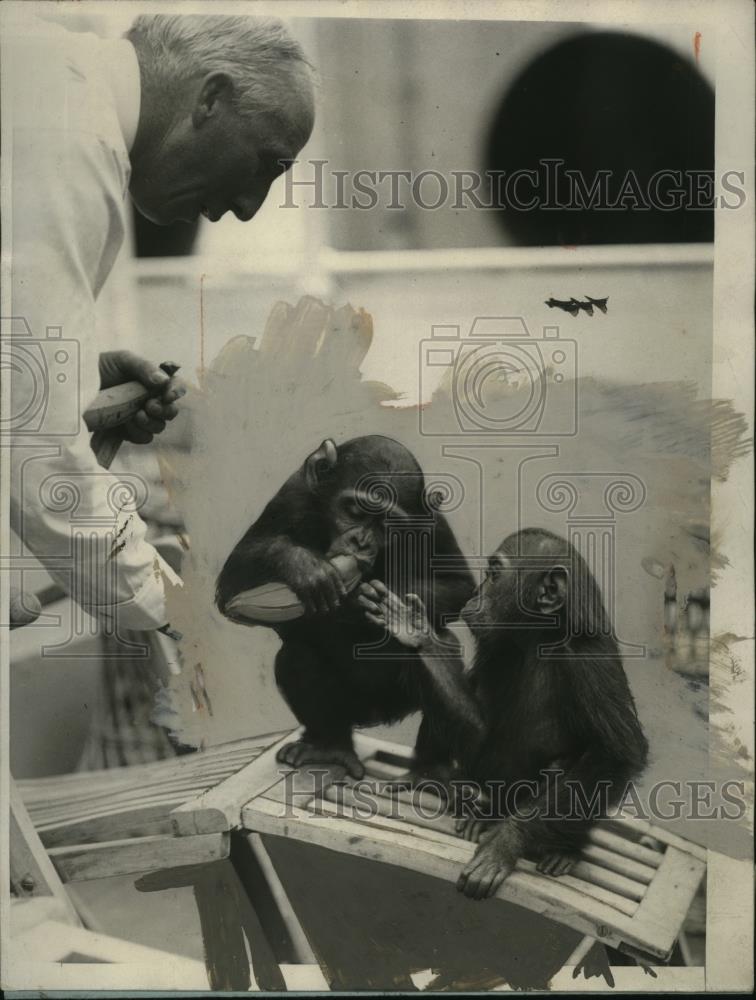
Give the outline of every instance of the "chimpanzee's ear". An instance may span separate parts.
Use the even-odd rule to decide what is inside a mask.
[[[545,615],[557,614],[566,604],[569,581],[567,570],[561,566],[557,566],[543,574],[538,586],[537,599],[538,611]]]
[[[508,567],[509,563],[506,556],[503,552],[496,550],[491,555],[488,561],[491,569],[497,573],[499,573]]]
[[[336,466],[337,462],[337,450],[334,441],[330,439],[325,439],[317,450],[307,457],[304,464],[304,471],[307,484],[311,490],[315,489],[324,473]]]

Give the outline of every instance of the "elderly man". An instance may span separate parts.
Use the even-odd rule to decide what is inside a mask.
[[[122,350],[106,351],[95,330],[94,304],[109,274],[124,237],[127,193],[143,215],[160,225],[205,216],[214,222],[229,211],[245,222],[256,214],[284,160],[293,159],[311,134],[314,110],[311,72],[299,46],[278,21],[241,16],[140,15],[122,40],[106,40],[26,18],[6,34],[3,85],[11,87],[12,157],[7,161],[12,180],[12,328],[8,349],[11,369],[11,514],[14,530],[50,573],[87,611],[112,627],[152,629],[166,625],[163,577],[169,570],[145,539],[145,526],[137,514],[118,509],[118,480],[97,465],[81,415],[98,389],[136,378],[154,395],[123,429],[125,439],[145,444],[173,418],[182,388],[155,365]],[[72,520],[87,527],[72,544]],[[72,490],[76,502],[61,502]]]

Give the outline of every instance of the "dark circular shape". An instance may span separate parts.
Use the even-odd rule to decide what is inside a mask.
[[[656,41],[618,32],[583,33],[559,43],[533,60],[508,88],[493,118],[487,140],[486,169],[501,174],[497,203],[499,221],[517,245],[577,245],[624,243],[707,242],[713,239],[714,92],[692,61]],[[616,206],[607,212],[598,205]]]

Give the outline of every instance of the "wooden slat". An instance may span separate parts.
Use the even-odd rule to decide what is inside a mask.
[[[396,779],[400,778],[406,773],[406,769],[373,757],[364,760],[365,771],[368,777],[374,777],[384,779]]]
[[[678,850],[688,854],[705,863],[707,858],[706,849],[662,828],[635,817],[615,813],[608,822],[623,830],[627,830],[638,836],[649,836],[663,844],[674,847]]]
[[[49,776],[45,778],[23,779],[17,782],[22,798],[60,794],[66,794],[65,789],[78,786],[96,788],[99,784],[104,788],[111,788],[120,782],[130,784],[149,781],[152,776],[170,776],[183,773],[211,762],[217,763],[223,759],[234,760],[248,755],[253,758],[262,754],[270,744],[261,742],[259,737],[252,740],[242,740],[214,746],[204,750],[159,761],[116,768]],[[270,741],[275,740],[277,734],[271,734]]]
[[[444,812],[432,817],[430,809],[425,814],[406,798],[406,792],[392,797],[385,795],[371,795],[368,801],[370,808],[374,810],[375,815],[397,819],[423,829],[437,831],[448,836],[456,836],[453,818]],[[330,787],[325,790],[324,797],[332,802],[342,801],[346,804],[359,809],[364,816],[365,804],[356,799],[352,788],[347,785],[342,788]]]
[[[218,778],[207,777],[178,780],[159,787],[136,788],[121,792],[89,798],[76,799],[69,802],[61,802],[44,809],[37,807],[35,811],[29,810],[35,822],[40,824],[75,818],[80,814],[96,813],[102,807],[113,810],[121,806],[125,809],[169,798],[185,800],[202,793],[206,789],[231,776],[234,772],[223,771]]]
[[[102,802],[120,802],[129,803],[146,796],[186,789],[189,797],[203,789],[224,780],[246,764],[242,762],[235,768],[225,768],[207,772],[198,772],[159,782],[138,784],[131,786],[117,786],[109,791],[99,791],[29,803],[28,808],[31,815],[36,816],[53,815],[68,810],[73,812],[86,810],[90,805],[95,808]]]
[[[170,836],[159,836],[103,842],[97,844],[54,848],[48,853],[62,879],[67,882],[146,872],[188,865],[207,863],[229,857],[229,839],[227,834],[217,833],[186,838]]]
[[[628,899],[638,901],[643,898],[646,888],[644,884],[632,880],[587,861],[580,860],[573,867],[572,874],[584,881],[600,886]]]
[[[225,831],[240,827],[242,805],[272,785],[288,770],[276,761],[275,756],[279,749],[289,742],[298,738],[301,732],[286,734],[263,754],[224,781],[197,797],[176,808],[172,813],[175,834],[183,836]]]
[[[405,836],[410,835],[426,843],[453,846],[467,842],[437,830],[428,829],[404,820],[397,820],[386,814],[381,814],[368,818],[359,814],[351,804],[345,804],[324,798],[319,799],[315,798],[307,804],[307,809],[316,814],[347,820],[356,825],[352,832],[369,838],[371,830],[378,829],[394,831]]]
[[[571,888],[590,898],[606,904],[626,916],[632,916],[637,912],[638,902],[619,895],[601,886],[585,881],[573,873],[557,876],[548,876],[537,871],[537,866],[534,862],[522,861],[518,863],[521,869],[548,881],[558,881],[558,883]]]
[[[592,826],[589,830],[588,837],[589,842],[596,845],[655,869],[659,867],[663,858],[663,853],[651,849],[610,831],[605,828],[604,824],[600,821]]]
[[[118,810],[111,813],[104,812],[94,816],[38,828],[38,834],[46,848],[95,843],[106,840],[118,840],[144,836],[169,835],[172,831],[171,808],[183,801],[182,797],[177,803],[166,802],[156,805],[139,808],[129,811]]]
[[[464,840],[437,828],[423,826],[418,823],[414,824],[403,819],[399,820],[384,812],[373,818],[368,818],[352,811],[352,806],[345,798],[344,803],[333,801],[333,796],[327,794],[324,798],[311,800],[307,807],[311,812],[349,819],[357,825],[362,823],[367,830],[358,832],[369,835],[369,831],[377,827],[415,836],[422,840],[440,844],[457,843],[468,844]],[[577,890],[592,898],[610,905],[622,913],[630,916],[636,912],[638,903],[590,882],[583,881],[571,875],[558,876],[560,882]],[[535,863],[522,860],[519,864],[522,870],[546,879],[553,877],[539,874]]]
[[[432,790],[416,788],[403,789],[399,788],[390,781],[378,781],[372,784],[371,790],[376,796],[398,801],[406,804],[425,817],[431,817],[441,819],[442,815],[447,817],[449,824],[453,828],[453,818],[450,814],[442,813],[442,800]]]
[[[271,770],[272,780],[260,795],[270,801],[282,804],[291,802],[302,807],[314,796],[320,796],[328,787],[346,782],[346,769],[341,765],[320,765],[311,769],[297,770],[278,763],[274,761]]]
[[[670,953],[706,870],[705,863],[687,851],[682,851],[673,846],[669,846],[655,878],[647,890],[643,900],[639,906],[635,919],[642,932],[655,940],[665,955]]]
[[[565,962],[562,968],[568,968],[581,965],[588,953],[596,943],[596,940],[587,934],[576,947]]]
[[[460,868],[472,857],[473,845],[456,838],[448,845],[425,841],[420,838],[395,831],[363,827],[364,833],[355,833],[355,824],[335,817],[321,817],[305,810],[289,807],[285,825],[281,823],[279,804],[258,797],[243,808],[243,822],[247,829],[279,836],[283,835],[344,853],[406,868],[450,881],[456,881]],[[652,944],[636,935],[633,918],[555,878],[546,878],[535,873],[535,866],[528,862],[518,862],[518,867],[504,882],[496,895],[610,944],[627,942],[640,950],[657,954]]]
[[[643,885],[647,885],[652,881],[657,869],[637,862],[617,854],[612,851],[594,844],[587,844],[581,852],[581,856],[590,862],[617,873]]]
[[[9,874],[11,887],[19,898],[52,897],[57,901],[64,912],[69,923],[74,926],[81,926],[81,920],[31,822],[14,781],[11,778],[9,793]]]
[[[356,731],[353,735],[355,749],[362,760],[381,754],[383,758],[393,763],[402,763],[408,770],[412,762],[412,750],[394,742],[369,735],[363,731]]]
[[[264,875],[266,884],[275,902],[278,915],[284,924],[294,951],[293,957],[298,964],[317,965],[317,959],[299,919],[260,835],[256,833],[251,833],[246,836],[248,844]]]

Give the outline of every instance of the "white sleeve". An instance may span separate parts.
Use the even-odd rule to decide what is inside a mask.
[[[29,549],[86,611],[111,625],[148,630],[166,624],[163,574],[179,581],[145,538],[146,526],[137,513],[147,485],[132,473],[117,477],[97,465],[81,414],[99,386],[98,359],[106,345],[97,343],[94,310],[95,289],[99,289],[123,234],[123,190],[113,151],[99,137],[60,129],[51,130],[14,128],[12,169],[13,211],[12,305],[14,318],[10,346],[13,368],[11,379],[12,438],[10,495],[11,525]]]

